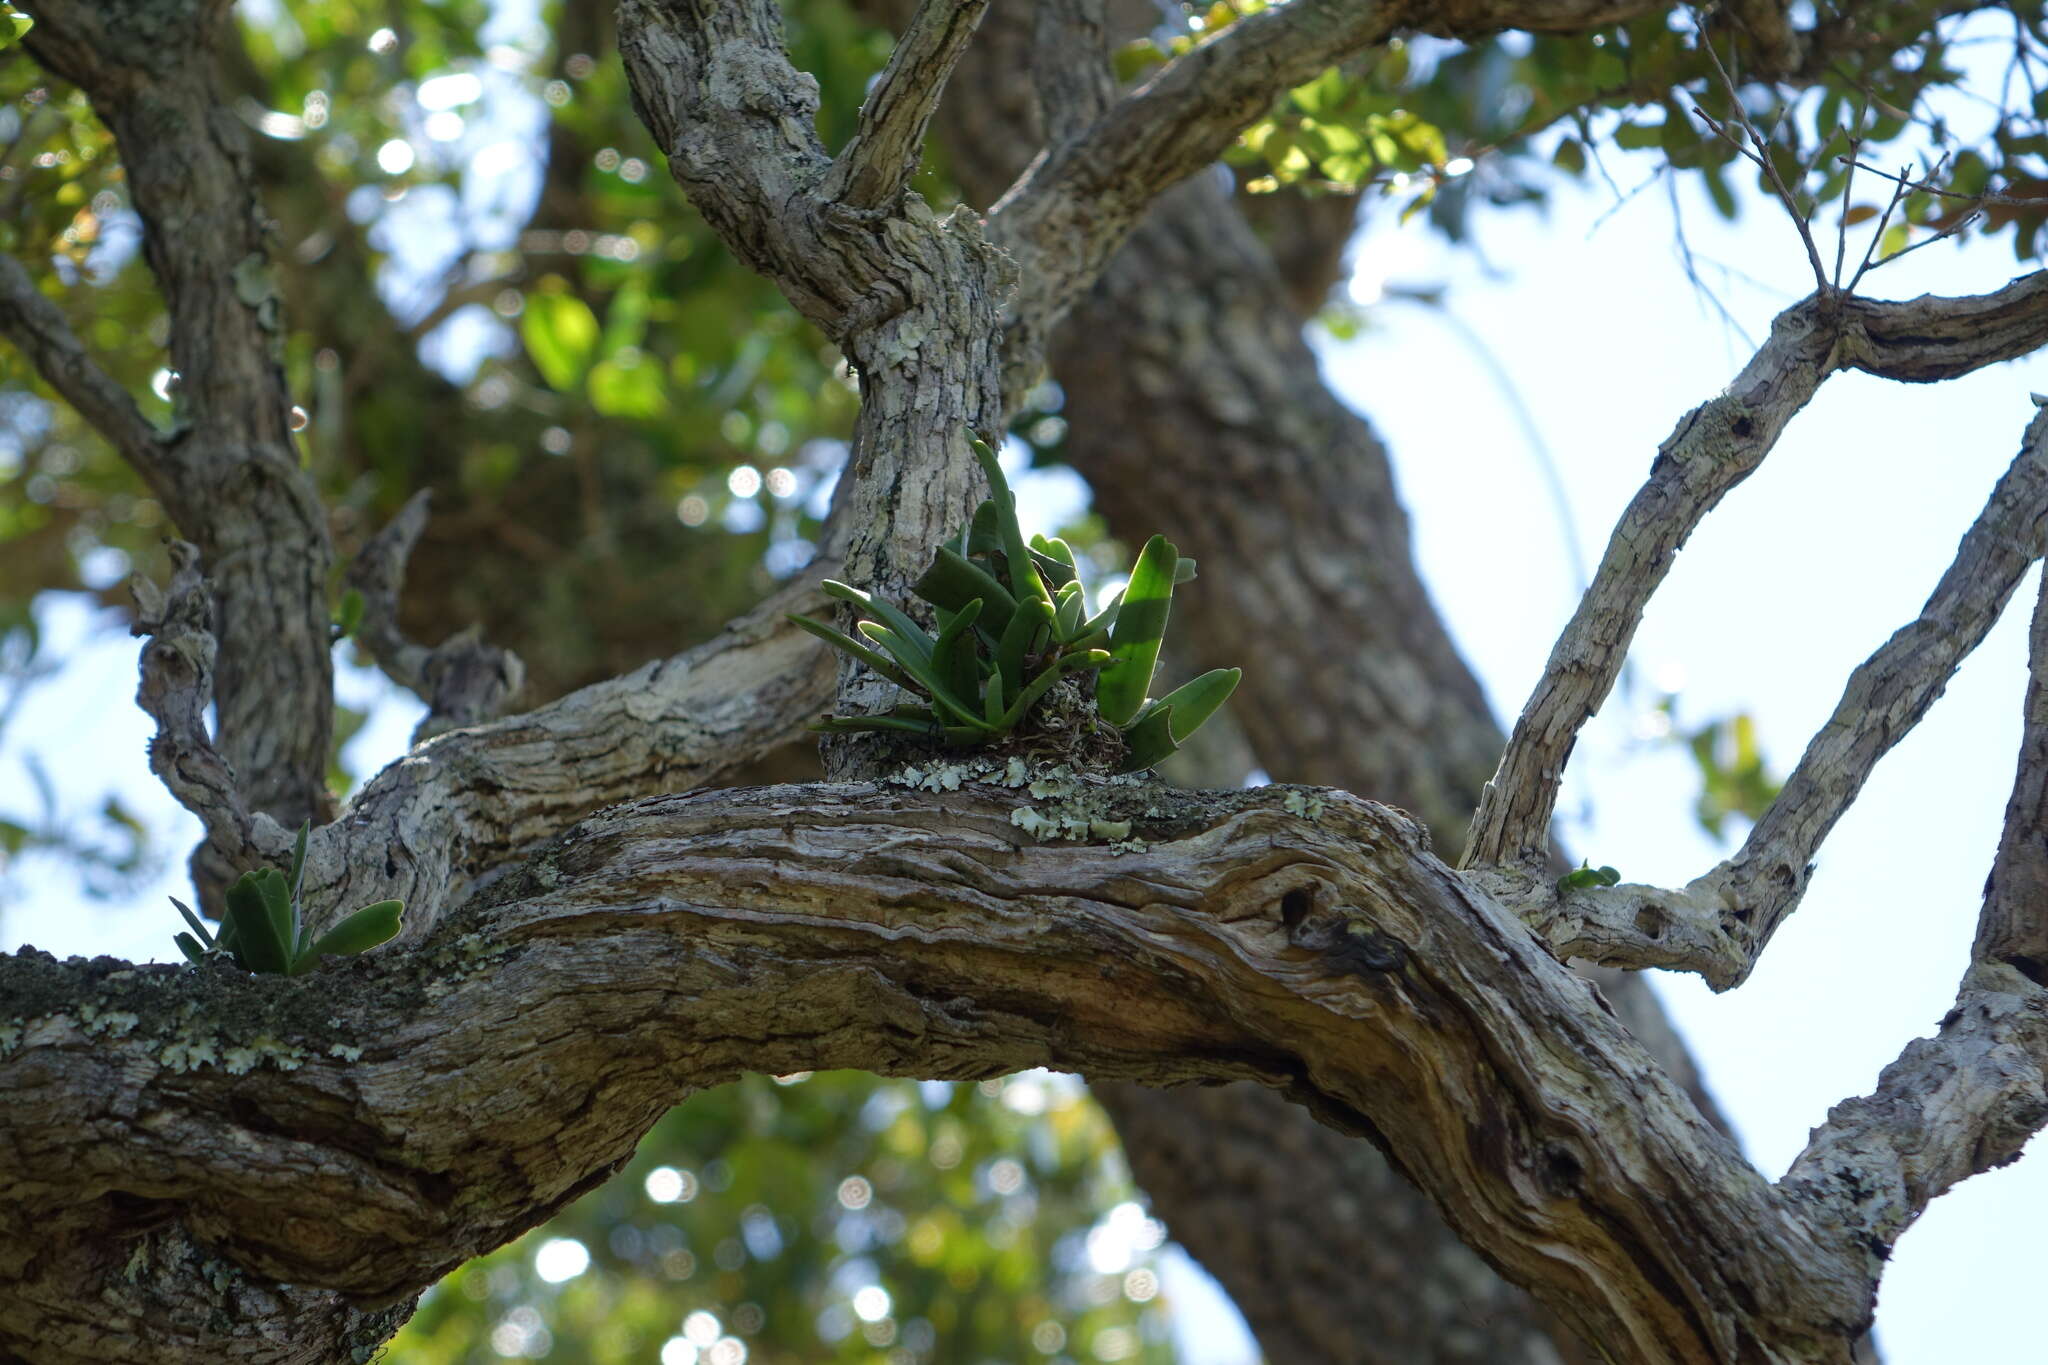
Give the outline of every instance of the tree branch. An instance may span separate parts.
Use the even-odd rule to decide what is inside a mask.
[[[207,732],[206,712],[212,700],[217,643],[212,630],[212,596],[199,571],[199,551],[188,543],[173,540],[168,547],[174,570],[167,592],[138,574],[130,583],[139,608],[132,633],[150,638],[142,651],[138,704],[159,726],[149,745],[150,768],[184,807],[201,819],[215,854],[227,864],[248,867],[277,860],[291,848],[291,836],[267,814],[251,814],[232,768],[215,748]]]
[[[853,210],[880,210],[890,208],[904,191],[921,162],[926,129],[952,71],[987,9],[988,0],[922,0],[862,107],[857,131],[835,160],[821,188],[825,199]]]
[[[1875,1093],[1836,1105],[1781,1183],[1786,1192],[1811,1204],[1815,1219],[1868,1247],[1873,1269],[1933,1199],[1969,1176],[2016,1161],[2029,1138],[2048,1124],[2048,884],[2048,579],[2044,583],[2030,625],[2030,670],[2017,775],[1980,914],[1977,938],[1955,1003],[1934,1038],[1915,1038],[1881,1075]]]
[[[430,650],[407,639],[398,627],[398,611],[408,558],[427,524],[430,491],[422,488],[360,551],[347,572],[344,582],[362,595],[363,613],[355,638],[390,677],[429,705],[429,712],[413,733],[414,744],[453,729],[475,725],[502,713],[523,684],[524,667],[517,655],[483,641],[480,626],[462,630]]]
[[[851,1065],[925,1077],[980,1077],[1039,1064],[1158,1083],[1249,1078],[1283,1090],[1334,1124],[1379,1140],[1485,1254],[1611,1351],[1643,1359],[1845,1361],[1874,1286],[1856,1249],[1818,1240],[1569,972],[1508,915],[1430,857],[1406,818],[1340,793],[1295,789],[1195,795],[1137,782],[1086,784],[1040,773],[1037,798],[990,784],[932,797],[901,787],[784,787],[656,799],[596,815],[441,926],[421,952],[352,959],[301,983],[194,970],[59,963],[30,953],[0,961],[0,996],[27,1003],[0,1057],[0,1244],[22,1245],[27,1224],[88,1220],[126,1199],[181,1217],[241,1268],[270,1279],[342,1290],[364,1304],[406,1297],[469,1255],[504,1241],[605,1174],[680,1095],[739,1074]],[[0,1303],[0,1345],[29,1338],[39,1316],[100,1286],[44,1283]],[[1034,817],[1090,840],[1046,845],[1019,828]],[[148,1124],[102,1125],[107,1112],[150,1114]]]
[[[33,280],[13,256],[0,252],[0,333],[16,346],[48,384],[138,472],[161,502],[169,491],[168,474],[159,433],[137,407],[131,395],[93,360],[72,330],[60,309],[37,289]]]
[[[313,830],[308,847],[304,899],[317,928],[362,903],[398,898],[407,904],[404,941],[424,939],[447,910],[539,842],[601,806],[699,786],[786,743],[831,705],[834,673],[831,651],[787,620],[788,613],[821,614],[830,609],[816,582],[840,571],[832,545],[824,556],[795,581],[708,641],[625,675],[587,687],[536,710],[443,735],[389,766],[360,791],[333,824]]]
[[[1855,800],[1876,763],[1913,729],[1940,696],[1959,664],[1988,634],[2027,569],[2041,557],[2048,538],[2048,410],[2028,425],[2020,452],[1961,541],[1956,556],[1918,615],[1856,669],[1831,717],[1817,732],[1775,801],[1757,822],[1739,853],[1680,890],[1630,884],[1552,894],[1546,882],[1514,894],[1507,881],[1496,885],[1556,952],[1612,966],[1695,971],[1720,991],[1745,980],[1777,929],[1802,900],[1815,855],[1836,822]]]
[[[1010,307],[1006,387],[1014,399],[1035,381],[1050,330],[1088,287],[1160,192],[1217,161],[1241,131],[1261,117],[1275,99],[1348,56],[1408,29],[1469,40],[1510,28],[1538,31],[1577,31],[1661,7],[1648,0],[1474,0],[1423,7],[1358,0],[1296,0],[1248,14],[1165,65],[1152,79],[1115,102],[1084,137],[1048,149],[989,211],[990,234],[1015,255],[1021,265],[1020,288]]]
[[[213,50],[229,7],[224,0],[124,0],[110,5],[53,0],[40,5],[24,47],[40,64],[83,88],[118,144],[122,169],[143,225],[143,250],[170,314],[170,353],[185,414],[178,441],[163,443],[161,500],[184,536],[198,545],[219,603],[218,744],[252,806],[290,827],[332,811],[326,780],[333,720],[331,641],[327,598],[332,552],[324,509],[300,462],[289,426],[292,398],[282,364],[285,324],[269,257],[269,221],[254,191],[246,126],[220,99]]]
[[[1829,374],[1846,368],[1915,382],[1946,378],[2028,353],[2048,342],[2048,275],[2037,272],[1989,295],[1889,302],[1814,295],[1778,315],[1769,339],[1724,394],[1687,414],[1661,448],[1647,481],[1624,512],[1591,585],[1556,645],[1474,817],[1463,865],[1539,869],[1549,846],[1549,825],[1562,774],[1580,728],[1610,693],[1642,613],[1687,537],[1721,498],[1759,465],[1784,428]]]
[[[1031,70],[1048,146],[1056,146],[1083,133],[1101,117],[1115,99],[1116,87],[1109,64],[1105,14],[1106,0],[1040,0],[1036,7],[1031,56]]]

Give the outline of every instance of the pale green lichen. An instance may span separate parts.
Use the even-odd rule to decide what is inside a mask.
[[[8,1055],[18,1045],[22,1035],[21,1021],[17,1019],[0,1024],[0,1058]]]
[[[1283,799],[1284,808],[1290,813],[1302,818],[1312,821],[1318,820],[1325,811],[1325,801],[1321,795],[1311,792],[1289,791]]]
[[[362,1047],[337,1043],[329,1046],[327,1055],[351,1062],[359,1060],[363,1052]]]
[[[213,1042],[207,1039],[186,1037],[169,1043],[157,1055],[158,1061],[167,1068],[180,1074],[197,1070],[200,1066],[219,1065],[220,1056]]]
[[[88,1034],[122,1038],[134,1030],[141,1023],[139,1015],[125,1011],[112,1011],[100,1016],[89,1004],[81,1008],[81,1015],[85,1021],[85,1030]]]
[[[302,1066],[305,1053],[298,1047],[283,1043],[268,1033],[259,1035],[247,1044],[229,1047],[223,1055],[223,1068],[230,1074],[246,1074],[266,1062],[283,1071],[297,1070]]]

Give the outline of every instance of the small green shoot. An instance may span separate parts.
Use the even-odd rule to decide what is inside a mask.
[[[244,970],[262,974],[299,975],[313,970],[325,954],[357,954],[393,939],[402,927],[402,901],[381,901],[355,911],[315,940],[303,920],[298,900],[310,823],[298,830],[289,877],[272,867],[246,873],[226,890],[226,910],[218,934],[211,933],[198,915],[176,898],[170,898],[192,931],[176,933],[175,942],[187,959],[197,964],[213,953],[224,954]]]
[[[1622,881],[1619,872],[1611,866],[1593,868],[1582,863],[1581,867],[1558,879],[1556,886],[1560,893],[1599,887],[1611,887]]]

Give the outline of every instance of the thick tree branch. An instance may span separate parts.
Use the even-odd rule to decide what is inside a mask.
[[[430,707],[412,736],[415,744],[447,731],[480,723],[502,713],[521,687],[525,669],[517,655],[483,641],[480,626],[464,629],[431,649],[408,640],[398,627],[399,602],[404,588],[406,562],[427,524],[430,492],[423,489],[408,500],[398,515],[360,550],[346,574],[345,583],[362,595],[363,610],[355,637],[393,681],[415,694]]]
[[[961,208],[941,221],[916,194],[901,194],[885,209],[853,210],[833,197],[831,166],[815,136],[816,84],[788,64],[778,12],[766,0],[714,5],[697,0],[623,0],[619,40],[638,111],[670,158],[671,173],[724,241],[839,342],[860,378],[862,402],[848,463],[846,575],[852,582],[891,600],[907,602],[932,549],[962,525],[987,487],[968,450],[968,433],[1000,441],[1004,415],[998,360],[1001,306],[1014,280],[1013,264],[983,239],[978,217]],[[894,688],[848,659],[842,662],[838,710],[851,713],[884,709],[896,700]],[[828,773],[859,776],[877,745],[850,741],[826,748]],[[904,81],[950,63],[913,53],[901,63]],[[905,42],[932,44],[957,57],[957,43],[928,25]],[[937,25],[936,8],[920,11]]]
[[[1057,145],[1075,137],[1094,124],[1111,105],[1116,94],[1106,33],[1106,0],[1041,0],[1036,9],[1030,65],[1048,145]]]
[[[1903,380],[1932,381],[2024,355],[2048,342],[2048,274],[2035,273],[1989,295],[1880,302],[1835,296],[1812,296],[1778,315],[1770,338],[1722,395],[1687,414],[1661,448],[1648,479],[1622,515],[1589,590],[1560,636],[1475,815],[1464,865],[1538,869],[1549,848],[1549,825],[1565,764],[1581,727],[1610,693],[1644,610],[1686,539],[1723,496],[1756,469],[1786,425],[1829,374],[1846,368]]]
[[[254,808],[288,826],[328,816],[333,801],[325,786],[333,717],[328,591],[332,554],[324,510],[300,463],[289,427],[292,399],[282,367],[283,320],[269,258],[269,223],[253,190],[247,130],[216,87],[213,49],[228,7],[222,0],[125,0],[104,4],[56,0],[39,6],[25,46],[38,62],[82,87],[118,143],[123,172],[144,227],[142,248],[169,310],[171,366],[178,375],[181,422],[175,439],[163,442],[161,499],[184,536],[199,546],[219,605],[218,744]],[[201,849],[194,867],[204,894],[223,869]]]
[[[821,189],[825,199],[854,210],[885,210],[892,207],[921,163],[926,129],[949,77],[987,8],[989,0],[922,0],[863,106],[856,132],[834,161]]]
[[[1430,857],[1406,818],[1341,794],[1279,789],[1201,796],[1144,784],[1070,784],[1054,778],[1036,799],[993,785],[935,797],[892,786],[772,788],[657,799],[594,816],[441,927],[421,952],[356,959],[303,982],[22,956],[0,962],[0,993],[24,1004],[0,1059],[0,1245],[24,1245],[28,1220],[89,1223],[141,1202],[187,1224],[248,1273],[374,1301],[401,1298],[600,1179],[679,1095],[741,1072],[852,1065],[916,1076],[977,1077],[1039,1064],[1158,1083],[1244,1078],[1281,1088],[1334,1124],[1375,1136],[1485,1254],[1616,1354],[1650,1360],[1845,1361],[1873,1289],[1856,1249],[1821,1241],[1525,928]],[[0,1298],[0,1345],[30,1339],[54,1300],[93,1295],[97,1284],[50,1285],[17,1255],[0,1264],[37,1291]],[[1043,844],[1019,827],[1023,801],[1043,820],[1124,843]],[[107,1113],[149,1114],[147,1123],[103,1123]],[[237,1138],[258,1115],[267,1140]]]
[[[131,395],[90,357],[56,304],[44,296],[18,261],[11,255],[0,253],[0,333],[19,349],[45,381],[139,473],[160,501],[170,492],[161,437],[137,407]]]
[[[1372,0],[1296,0],[1246,15],[1164,66],[1156,76],[1109,107],[1085,136],[1049,148],[990,210],[990,234],[1014,254],[1021,266],[1021,287],[1010,308],[1006,388],[1015,398],[1036,378],[1050,331],[1095,278],[1159,193],[1217,161],[1239,133],[1261,116],[1275,99],[1348,56],[1408,29],[1471,40],[1509,28],[1574,32],[1660,7],[1649,0],[1469,0],[1456,4],[1376,3]]]
[[[618,678],[592,685],[534,711],[442,735],[387,768],[364,787],[333,824],[314,830],[308,848],[305,895],[310,915],[321,924],[367,902],[396,898],[407,902],[405,942],[426,937],[444,910],[535,845],[601,806],[694,787],[787,743],[831,703],[834,674],[829,650],[787,620],[787,613],[820,614],[829,608],[816,582],[839,571],[829,551],[802,576],[707,642]]]
[[[1932,1039],[1916,1037],[1881,1075],[1875,1093],[1836,1105],[1782,1182],[1787,1193],[1812,1201],[1817,1219],[1869,1248],[1873,1269],[1933,1199],[1968,1177],[2018,1159],[2028,1139],[2048,1124],[2048,579],[2044,583],[2030,623],[2030,668],[2018,769],[1991,875],[1987,880],[1976,942],[1955,1004]],[[2046,413],[2029,429],[2032,437],[2048,419]]]

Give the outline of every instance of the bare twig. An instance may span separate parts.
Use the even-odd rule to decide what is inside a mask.
[[[1842,198],[1843,209],[1838,219],[1836,255],[1832,277],[1833,286],[1839,290],[1842,286],[1842,274],[1845,262],[1849,211],[1853,206],[1853,184],[1862,141],[1860,133],[1850,140],[1846,160],[1848,164]],[[1861,129],[1863,116],[1859,109],[1856,126]]]
[[[1784,180],[1771,154],[1778,128],[1768,138],[1755,127],[1743,107],[1738,89],[1709,38],[1702,32],[1698,46],[1708,55],[1728,94],[1734,115],[1755,150],[1750,158],[1763,169],[1770,185],[1794,223],[1808,256],[1817,287],[1823,294],[1830,292],[1832,285],[1812,235],[1809,215],[1801,210],[1796,196]],[[1694,112],[1706,122],[1715,133],[1740,149],[1743,143],[1722,123],[1695,105]]]
[[[922,0],[860,112],[858,129],[836,158],[821,188],[822,198],[855,210],[887,209],[901,195],[920,163],[926,127],[952,70],[986,11],[988,0]]]
[[[1883,238],[1891,216],[1896,210],[1910,187],[1905,175],[1885,177],[1895,181],[1893,192],[1872,233],[1858,269],[1851,279],[1848,290],[1853,293],[1857,285],[1873,266],[1875,254]]]
[[[1875,1093],[1836,1105],[1781,1183],[1781,1189],[1809,1203],[1811,1213],[1882,1255],[1933,1199],[1963,1179],[2017,1159],[2029,1138],[2048,1123],[2048,877],[2048,639],[2048,579],[2044,581],[2030,624],[2030,671],[2017,772],[1996,857],[1986,884],[1977,937],[1955,1004],[1932,1039],[1916,1037],[1881,1075]]]
[[[38,290],[26,270],[13,256],[0,252],[0,332],[20,350],[49,385],[113,446],[117,453],[141,474],[161,502],[171,487],[158,432],[137,407],[131,395],[88,354],[58,307]]]
[[[1774,934],[1802,900],[1815,855],[1837,821],[1856,799],[1877,762],[1914,728],[1941,694],[1958,665],[1989,633],[2026,570],[2039,559],[2048,540],[2048,411],[2030,423],[2018,454],[1961,541],[1952,563],[1919,613],[1850,675],[1843,696],[1737,854],[1680,890],[1632,885],[1537,897],[1531,922],[1559,953],[1616,966],[1657,966],[1698,972],[1718,990],[1744,981]]]
[[[199,817],[207,829],[209,857],[226,864],[243,865],[274,858],[289,848],[291,839],[275,820],[263,813],[252,814],[230,763],[213,747],[205,714],[213,699],[213,678],[218,646],[212,627],[212,595],[199,570],[199,550],[184,541],[171,541],[168,547],[174,570],[167,592],[139,574],[130,583],[139,608],[133,633],[150,638],[141,653],[138,705],[157,722],[158,730],[149,745],[150,768],[184,807]]]
[[[2048,274],[2036,273],[1987,295],[1888,302],[1816,294],[1778,315],[1770,338],[1724,394],[1689,413],[1662,447],[1647,481],[1621,517],[1590,588],[1557,643],[1475,814],[1464,865],[1541,869],[1549,849],[1548,827],[1562,773],[1580,728],[1610,693],[1644,608],[1692,530],[1726,493],[1756,468],[1791,418],[1829,374],[1845,368],[1916,383],[1944,379],[2048,345]]]
[[[346,585],[362,595],[362,616],[355,637],[389,677],[428,703],[430,711],[415,730],[414,744],[447,731],[474,725],[502,713],[524,682],[524,667],[516,654],[485,642],[477,625],[458,632],[431,649],[409,641],[399,629],[397,617],[407,561],[426,525],[430,491],[422,489],[365,545],[347,571]]]

